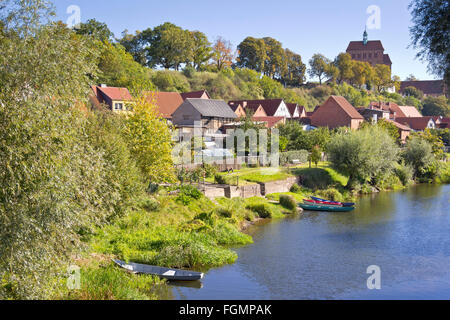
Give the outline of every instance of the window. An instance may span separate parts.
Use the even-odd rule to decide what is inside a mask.
[[[190,116],[188,115],[183,115],[183,120],[190,120]]]
[[[114,105],[114,109],[117,110],[123,110],[123,103],[115,103]]]

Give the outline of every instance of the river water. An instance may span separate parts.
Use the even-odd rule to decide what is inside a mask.
[[[419,185],[400,192],[388,192],[362,197],[358,202],[357,209],[350,213],[306,212],[300,215],[252,227],[250,233],[254,239],[254,244],[235,249],[239,256],[235,264],[208,271],[201,283],[194,283],[184,287],[173,286],[173,296],[177,299],[275,299],[279,300],[292,299],[450,299],[450,186]],[[367,268],[374,265],[381,269],[381,289],[369,290],[367,286]]]

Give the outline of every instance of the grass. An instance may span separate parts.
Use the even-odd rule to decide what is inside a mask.
[[[170,196],[163,193],[153,198],[142,199],[123,217],[85,237],[89,250],[85,259],[74,263],[81,266],[82,286],[80,290],[67,292],[63,298],[68,299],[98,300],[109,299],[128,300],[159,299],[165,296],[169,290],[164,282],[154,277],[129,274],[112,263],[112,258],[139,263],[200,271],[206,271],[211,268],[233,263],[237,260],[237,254],[229,248],[253,243],[251,236],[241,232],[249,223],[260,218],[282,218],[292,212],[263,198],[235,199],[218,198],[213,202],[202,195],[199,199],[193,199],[187,202],[177,200],[178,196]],[[263,206],[263,211],[253,210],[256,206]]]
[[[237,185],[237,178],[239,178],[239,185],[243,185],[257,183],[263,183],[286,179],[294,176],[283,169],[265,168],[243,168],[243,169],[235,171],[229,174],[227,173],[220,173],[218,174],[224,177],[228,184],[233,185]]]

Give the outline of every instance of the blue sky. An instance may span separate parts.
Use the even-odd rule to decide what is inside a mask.
[[[205,33],[212,42],[220,35],[236,46],[247,36],[260,37],[269,36],[281,41],[284,46],[301,55],[306,64],[314,53],[321,53],[332,59],[341,52],[345,51],[350,40],[361,40],[366,22],[370,16],[366,11],[369,6],[375,5],[380,8],[381,25],[379,29],[368,29],[369,40],[381,40],[393,63],[393,74],[398,75],[403,79],[412,73],[421,80],[434,79],[433,75],[427,73],[427,65],[415,58],[416,50],[408,47],[410,43],[409,27],[411,26],[411,17],[407,7],[411,0],[274,0],[230,0],[226,1],[204,0],[74,0],[55,0],[58,18],[64,21],[68,19],[67,8],[71,5],[77,5],[81,10],[81,22],[94,18],[107,24],[117,37],[126,29],[130,32],[156,26],[168,21],[190,30],[199,30]]]

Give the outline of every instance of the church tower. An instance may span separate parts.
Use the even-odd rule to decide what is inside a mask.
[[[368,35],[367,30],[366,28],[363,34],[363,44],[366,45],[367,45],[368,41]]]

